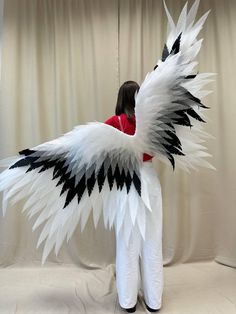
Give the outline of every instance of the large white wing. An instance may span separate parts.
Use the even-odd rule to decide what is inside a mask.
[[[111,227],[117,221],[116,232],[125,224],[125,209],[129,211],[133,226],[137,217],[137,209],[145,204],[149,206],[141,187],[140,164],[142,160],[142,154],[135,142],[134,137],[123,133],[108,125],[99,122],[79,126],[70,132],[59,138],[32,148],[21,151],[20,156],[8,159],[2,163],[9,168],[0,174],[0,191],[4,191],[3,200],[3,212],[5,212],[9,200],[11,204],[20,200],[26,200],[23,209],[27,211],[29,217],[37,215],[33,230],[44,222],[44,226],[38,242],[38,246],[46,239],[43,255],[43,263],[54,246],[57,254],[64,239],[70,239],[79,221],[82,231],[93,208],[93,219],[95,228],[102,213],[105,225]],[[140,232],[144,237],[144,222],[138,221]],[[115,219],[117,207],[121,213],[119,219]],[[128,244],[130,234],[128,230],[126,240]],[[126,206],[130,199],[133,203],[132,206]]]
[[[197,0],[187,14],[187,3],[183,9],[176,25],[174,23],[167,8],[165,6],[169,24],[169,33],[162,54],[162,60],[159,60],[151,73],[148,73],[136,96],[136,133],[135,135],[143,145],[143,151],[156,155],[163,161],[169,160],[174,168],[176,162],[186,170],[199,166],[203,166],[213,168],[204,158],[210,156],[203,145],[206,138],[211,137],[203,129],[204,118],[203,112],[208,108],[201,103],[201,98],[210,92],[202,89],[204,85],[210,82],[212,74],[206,73],[196,75],[194,69],[197,64],[194,60],[198,53],[201,47],[202,40],[197,40],[197,36],[201,29],[207,17],[209,11],[202,16],[198,22],[194,23],[199,3]]]
[[[199,165],[211,167],[203,158],[209,155],[202,144],[207,135],[202,129],[203,118],[198,114],[207,108],[201,103],[201,98],[208,93],[201,89],[209,80],[210,74],[193,74],[193,70],[196,64],[194,60],[202,43],[196,39],[207,15],[206,13],[195,25],[194,21],[199,1],[197,0],[187,15],[187,6],[185,6],[175,27],[167,10],[170,28],[170,32],[160,61],[151,73],[147,75],[136,97],[136,132],[134,136],[129,136],[110,126],[102,123],[93,123],[76,127],[74,130],[57,139],[20,152],[19,155],[2,162],[7,169],[0,174],[0,191],[3,191],[3,212],[5,213],[8,202],[13,203],[21,200],[25,201],[23,210],[27,211],[29,217],[37,216],[33,229],[42,224],[44,225],[37,245],[45,241],[43,256],[43,263],[54,246],[57,254],[65,238],[69,239],[80,222],[82,231],[92,210],[94,224],[96,228],[100,216],[103,215],[104,224],[110,227],[115,224],[116,233],[123,227],[126,243],[130,241],[131,227],[137,223],[141,235],[145,239],[145,210],[150,208],[148,193],[148,188],[142,180],[141,168],[142,156],[144,152],[169,160],[174,167],[176,159],[185,169]]]

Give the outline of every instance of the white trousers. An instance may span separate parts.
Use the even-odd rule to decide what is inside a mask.
[[[147,209],[146,212],[146,228],[145,241],[135,227],[131,235],[130,241],[127,247],[123,236],[122,229],[116,237],[116,283],[119,302],[120,306],[124,308],[132,308],[137,302],[137,298],[140,287],[142,289],[145,301],[148,306],[155,309],[161,308],[163,288],[163,267],[162,244],[162,201],[160,183],[151,162],[143,162],[143,178],[148,183],[149,191],[149,198],[152,210],[152,212]]]

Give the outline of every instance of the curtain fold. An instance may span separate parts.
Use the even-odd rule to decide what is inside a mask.
[[[22,148],[31,147],[59,136],[64,133],[69,131],[76,125],[95,120],[103,121],[113,114],[118,83],[117,68],[117,59],[118,43],[117,38],[118,28],[117,1],[97,0],[76,1],[54,0],[25,0],[19,1],[11,0],[6,2],[4,21],[3,48],[2,88],[1,103],[0,158],[14,154]],[[41,248],[37,251],[35,247],[40,230],[32,233],[31,228],[33,222],[28,222],[26,217],[20,213],[20,204],[9,211],[6,218],[1,217],[0,242],[0,259],[3,265],[16,262],[24,263],[41,259]],[[78,257],[83,265],[88,265],[87,260],[93,263],[99,262],[102,264],[110,262],[114,250],[113,233],[102,229],[102,225],[97,232],[90,221],[87,229],[81,236],[79,231],[58,258],[51,256],[51,261],[76,262]]]
[[[2,66],[0,120],[0,158],[15,154],[20,149],[33,146],[57,137],[63,133],[71,130],[73,126],[94,120],[103,121],[113,114],[119,86],[126,80],[135,80],[140,84],[147,72],[152,70],[161,54],[165,39],[167,22],[162,1],[146,0],[9,0],[5,2],[2,47]],[[200,260],[214,260],[236,267],[236,234],[235,221],[236,169],[234,159],[236,151],[234,136],[235,132],[235,63],[236,42],[234,34],[236,27],[236,1],[205,0],[200,3],[199,16],[208,9],[212,10],[200,35],[205,39],[198,59],[200,72],[217,72],[216,81],[209,86],[214,92],[205,99],[204,103],[212,108],[207,115],[209,120],[205,129],[216,137],[207,142],[207,146],[213,157],[210,161],[218,171],[202,169],[189,175],[178,170],[173,173],[172,169],[155,160],[155,166],[162,185],[163,201],[163,244],[164,264],[185,263]],[[96,231],[90,218],[89,222],[82,235],[77,229],[71,241],[65,245],[58,258],[52,254],[48,261],[60,263],[78,263],[81,267],[92,268],[100,267],[115,262],[115,244],[113,231],[104,230],[102,220]],[[9,210],[5,218],[0,217],[0,261],[1,265],[34,263],[41,259],[41,249],[37,250],[35,246],[40,230],[31,233],[31,224],[20,212],[20,204]],[[172,15],[177,18],[185,1],[166,0]]]

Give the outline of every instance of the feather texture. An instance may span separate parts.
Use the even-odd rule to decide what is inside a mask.
[[[44,242],[43,263],[53,248],[58,253],[64,240],[69,240],[78,224],[83,231],[91,214],[95,229],[101,216],[106,228],[115,227],[116,233],[123,232],[127,245],[133,231],[138,232],[145,239],[146,227],[146,214],[152,210],[150,203],[150,183],[145,178],[142,166],[142,156],[144,152],[157,156],[161,160],[170,162],[174,168],[176,163],[189,172],[191,168],[195,169],[199,166],[214,168],[204,159],[209,156],[203,144],[209,136],[203,129],[205,121],[203,112],[208,108],[202,104],[201,98],[210,92],[202,88],[212,80],[212,73],[196,74],[194,69],[197,63],[194,61],[201,47],[202,41],[196,39],[206,19],[208,12],[201,17],[198,22],[194,23],[199,3],[197,0],[188,13],[186,3],[175,26],[173,19],[164,3],[169,23],[169,33],[163,51],[162,56],[152,72],[148,73],[135,98],[136,131],[133,136],[127,135],[108,125],[96,122],[78,126],[66,134],[56,139],[31,148],[20,151],[18,156],[6,159],[0,162],[0,166],[7,167],[0,175],[0,191],[3,191],[3,214],[5,214],[8,203],[12,204],[21,200],[25,200],[23,208],[29,218],[36,216],[33,230],[43,225],[37,246]]]
[[[207,12],[194,24],[200,1],[196,0],[188,13],[187,11],[187,2],[180,15],[176,26],[169,12],[165,3],[164,4],[168,20],[168,27],[169,31],[165,45],[162,54],[162,59],[158,61],[152,72],[148,73],[136,96],[136,105],[135,109],[136,119],[136,131],[135,135],[143,146],[143,151],[156,156],[163,161],[169,160],[173,167],[177,164],[186,171],[201,166],[214,169],[214,167],[203,158],[211,156],[205,152],[205,148],[202,144],[205,138],[205,133],[203,133],[201,124],[205,122],[203,118],[203,111],[209,108],[202,104],[201,98],[207,95],[210,92],[202,88],[210,82],[213,74],[209,73],[196,74],[194,69],[198,63],[194,60],[201,49],[202,40],[197,40],[197,36],[202,28],[205,21],[209,13]]]

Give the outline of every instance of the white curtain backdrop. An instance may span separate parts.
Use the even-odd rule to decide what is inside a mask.
[[[1,98],[0,107],[0,159],[9,156],[24,148],[30,147],[54,138],[72,129],[75,125],[94,120],[103,121],[114,113],[118,88],[123,81],[131,79],[141,83],[147,72],[151,70],[160,56],[166,34],[166,19],[162,1],[152,0],[5,0],[2,46]],[[203,45],[199,58],[199,72],[217,72],[216,82],[210,86],[214,92],[205,99],[205,104],[210,106],[206,128],[215,138],[206,144],[213,157],[211,161],[218,171],[202,169],[189,175],[178,170],[174,174],[171,168],[155,161],[156,169],[162,184],[163,200],[163,243],[164,265],[192,262],[199,260],[215,260],[236,267],[236,208],[236,169],[234,160],[236,152],[234,136],[236,129],[235,125],[236,111],[235,97],[236,41],[235,37],[236,23],[236,1],[205,0],[200,3],[199,16],[208,9],[212,9],[201,35],[204,39]],[[0,265],[7,266],[12,264],[27,265],[38,262],[41,258],[42,249],[36,250],[36,244],[40,229],[32,233],[31,228],[33,221],[29,222],[25,216],[21,214],[21,203],[10,209],[5,218],[0,217]],[[94,230],[91,219],[82,235],[78,227],[70,242],[64,246],[58,257],[51,254],[49,261],[59,263],[78,263],[82,267],[99,267],[115,263],[115,250],[114,231],[104,230],[101,220],[97,230]],[[165,0],[173,16],[177,17],[185,1]]]
[[[3,21],[3,14],[4,4],[4,0],[0,0],[0,73],[1,75],[1,61],[2,57],[1,59],[2,53],[2,37]],[[1,80],[1,76],[0,75],[0,80]]]

